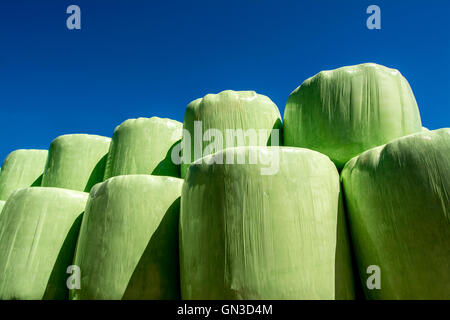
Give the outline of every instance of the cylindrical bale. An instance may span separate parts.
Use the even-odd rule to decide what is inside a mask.
[[[6,201],[12,192],[13,192],[17,189],[33,186],[40,186],[43,173],[48,154],[47,150],[28,150],[22,149],[11,152],[4,161],[0,173],[0,200]]]
[[[375,64],[370,63],[353,66],[345,67],[330,71],[323,71],[306,81],[290,94],[284,113],[284,141],[285,145],[312,149],[328,155],[340,170],[348,160],[364,151],[374,147],[382,145],[396,138],[421,131],[421,119],[416,101],[409,84],[399,71]]]
[[[179,299],[178,225],[179,217],[179,201],[183,180],[177,178],[145,175],[129,175],[111,178],[93,187],[88,201],[77,247],[74,264],[79,266],[82,272],[81,290],[71,290],[71,299],[80,300],[157,299]]]
[[[18,190],[12,194],[6,203],[0,216],[0,299],[5,300],[15,299],[24,300],[55,299],[68,299],[68,290],[66,281],[69,276],[67,269],[72,263],[80,225],[88,194],[76,191],[54,188],[33,187]]]
[[[180,141],[182,136],[182,124],[175,120],[154,117],[148,118],[128,119],[116,128],[113,135],[105,172],[105,180],[113,176],[139,174],[180,177],[180,169],[178,165],[172,161],[171,156],[172,150],[176,143]]]
[[[82,134],[62,135],[51,142],[49,150],[49,154],[42,181],[42,186],[47,187],[54,187],[89,192],[93,185],[103,180],[105,169],[107,155],[109,148],[111,139],[106,137],[94,135]]]
[[[182,191],[180,225],[180,258],[181,290],[183,299],[349,299],[354,297],[350,252],[340,192],[339,176],[335,166],[327,157],[317,152],[305,149],[278,147],[239,147],[225,150],[198,160],[190,166]],[[234,165],[226,162],[235,155],[236,159]],[[271,166],[270,172],[263,170]]]
[[[369,150],[349,161],[342,172],[342,177],[351,233],[361,280],[367,299],[450,299],[450,145],[450,129],[441,129],[434,131],[426,131],[395,140],[385,145]]]
[[[181,168],[181,176],[184,178],[191,163],[202,157],[227,148],[243,146],[257,146],[282,145],[282,125],[281,116],[277,106],[268,97],[252,91],[239,91],[227,90],[216,94],[208,94],[202,98],[192,101],[187,107],[185,114],[183,126],[185,130],[183,138],[183,158]],[[278,136],[271,135],[273,129]]]

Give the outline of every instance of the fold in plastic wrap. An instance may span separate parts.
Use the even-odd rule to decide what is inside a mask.
[[[5,300],[20,299],[18,300],[63,299],[68,299],[68,290],[65,282],[70,275],[65,272],[72,263],[79,229],[88,194],[76,191],[53,188],[32,187],[18,190],[12,194],[6,203],[0,216],[0,299]]]
[[[42,181],[42,186],[47,187],[54,187],[89,192],[93,185],[103,180],[105,169],[106,159],[110,144],[110,138],[95,135],[79,134],[74,134],[70,135],[64,135],[57,138],[50,144],[49,154]]]
[[[0,216],[1,214],[1,213],[5,204],[5,201],[0,200]]]
[[[26,150],[22,149],[11,152],[4,161],[0,173],[0,200],[6,201],[12,192],[13,192],[17,189],[33,186],[40,186],[43,173],[48,154],[47,150]]]
[[[182,124],[174,120],[163,118],[153,117],[147,118],[131,119],[127,120],[115,129],[112,140],[105,173],[105,179],[115,176],[137,174],[148,174],[166,176],[180,177],[180,167],[171,160],[171,151],[175,144],[181,140],[182,134]]]
[[[383,146],[372,149],[349,161],[342,172],[342,178],[352,236],[360,273],[367,298],[372,299],[450,299],[450,204],[449,200],[450,188],[450,129],[441,129],[434,131],[424,132],[397,139]],[[380,290],[367,290],[366,280],[369,276],[366,271],[372,265],[379,267],[381,283]]]
[[[82,269],[81,290],[71,290],[71,299],[78,300],[157,299],[179,299],[178,235],[179,201],[183,180],[176,178],[145,175],[130,175],[110,178],[103,183],[96,185],[91,191],[80,233],[74,263]]]
[[[270,131],[273,129],[279,129],[279,141],[274,141],[274,145],[282,145],[282,125],[281,116],[277,106],[272,102],[270,98],[252,91],[239,91],[228,90],[215,94],[209,94],[190,103],[187,107],[184,119],[184,129],[190,133],[190,163],[182,163],[181,168],[181,175],[184,179],[190,164],[199,158],[226,148],[242,146],[265,146],[269,145]],[[208,151],[206,147],[211,144],[213,137],[210,141],[205,133],[210,129],[214,129],[219,131],[222,135],[222,144],[223,148]],[[243,137],[242,141],[235,137],[230,144],[226,144],[226,130],[235,130],[241,128]],[[257,135],[255,139],[244,136],[248,129],[253,129]],[[196,133],[195,124],[197,121],[201,122],[201,134]],[[196,148],[198,151],[199,157],[196,157]],[[259,130],[266,131],[260,134]]]
[[[284,137],[285,145],[312,149],[328,155],[340,170],[348,160],[364,151],[384,144],[396,138],[417,132],[422,130],[419,112],[415,98],[409,84],[399,71],[370,63],[340,68],[332,71],[324,71],[305,81],[302,85],[292,92],[287,102],[284,117]]]
[[[189,168],[182,191],[180,225],[180,258],[182,299],[350,299],[354,297],[352,271],[348,240],[340,192],[339,175],[333,163],[325,156],[317,152],[305,149],[277,147],[239,147],[225,150],[199,160]],[[264,161],[279,158],[279,171],[272,175],[261,175],[262,164],[250,164],[251,153],[256,151]],[[207,164],[207,161],[227,161],[231,151],[246,158],[245,164]]]

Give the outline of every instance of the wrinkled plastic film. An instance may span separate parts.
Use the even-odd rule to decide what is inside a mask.
[[[450,264],[450,207],[449,203],[450,185],[450,129],[424,132],[397,139],[383,146],[372,149],[349,161],[342,172],[342,178],[348,211],[349,222],[359,270],[366,296],[370,299],[450,299],[450,275],[448,271]],[[379,268],[378,276],[381,277],[381,289],[369,290],[365,282],[368,277],[367,270],[371,265]]]
[[[164,119],[156,117],[149,118],[129,119],[117,127],[114,132],[105,172],[105,180],[111,177],[120,175],[143,174],[148,174],[166,176],[180,177],[180,168],[172,159],[172,151],[176,144],[181,140],[182,134],[182,123],[169,119]]]
[[[70,190],[51,188],[34,187],[19,190],[12,194],[6,203],[0,216],[0,271],[0,300],[13,300],[68,299],[66,281],[69,275],[65,272],[72,263],[80,225],[88,194]]]
[[[78,300],[155,299],[179,299],[178,242],[179,201],[183,179],[145,175],[130,175],[110,178],[103,183],[96,185],[91,191],[81,230],[74,263],[84,271],[80,290],[71,291],[71,299]]]
[[[180,226],[180,258],[182,299],[350,299],[354,297],[349,246],[340,196],[339,176],[334,164],[324,155],[307,149],[271,147],[241,147],[233,149],[237,155],[245,154],[247,164],[206,164],[206,159],[217,160],[221,157],[227,158],[230,149],[199,160],[190,167],[182,191]],[[279,158],[279,171],[271,175],[261,175],[261,168],[267,165],[248,164],[251,150],[256,150],[261,156]]]
[[[0,173],[0,200],[6,201],[12,192],[18,189],[33,186],[40,186],[43,173],[48,154],[47,150],[33,150],[17,150],[10,153],[3,163]]]
[[[227,90],[216,94],[209,94],[190,103],[187,107],[184,119],[184,129],[189,132],[190,142],[184,140],[184,144],[190,145],[190,163],[202,157],[229,147],[248,146],[268,146],[271,130],[275,129],[279,130],[279,141],[274,141],[274,145],[282,145],[282,125],[280,113],[276,105],[267,97],[252,91],[237,91]],[[230,137],[228,145],[227,143],[227,130],[235,130],[234,133],[239,134],[236,130],[242,129],[241,140],[235,137]],[[184,178],[189,167],[189,163],[183,163],[181,166],[181,176]],[[220,145],[218,149],[211,150],[206,147],[214,142]],[[196,122],[199,123],[200,130],[196,130]],[[215,131],[219,133],[220,137],[215,137]],[[254,131],[246,136],[249,129]],[[211,136],[208,136],[208,131],[212,129],[210,132]],[[183,159],[189,158],[184,155]]]
[[[419,111],[415,98],[409,84],[399,71],[370,63],[360,65],[345,67],[330,71],[323,71],[308,80],[290,94],[285,110],[284,119],[284,145],[306,148],[318,151],[329,156],[340,170],[348,160],[364,151],[386,143],[396,138],[421,131],[422,129]]]
[[[88,192],[97,183],[103,181],[106,162],[106,158],[109,148],[111,139],[106,137],[83,134],[76,134],[72,135],[64,135],[57,138],[50,144],[49,154],[42,182],[42,186],[49,187],[55,187]]]

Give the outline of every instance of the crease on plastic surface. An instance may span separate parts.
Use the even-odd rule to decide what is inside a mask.
[[[381,267],[382,286],[381,290],[369,290],[364,286],[366,296],[371,299],[441,299],[450,298],[450,276],[448,272],[450,268],[450,210],[449,206],[450,178],[450,129],[442,129],[434,131],[425,131],[395,140],[385,145],[367,151],[349,161],[342,172],[341,177],[344,186],[350,226],[361,279],[366,279],[366,268],[370,265],[377,265]]]
[[[368,64],[345,67],[330,71],[323,71],[308,79],[300,86],[292,92],[286,105],[284,116],[284,137],[285,145],[312,149],[328,155],[340,170],[348,160],[364,151],[386,143],[396,138],[422,131],[420,115],[415,98],[408,82],[398,71],[368,62]]]
[[[225,150],[199,160],[190,167],[182,190],[180,225],[180,259],[182,299],[350,299],[354,296],[349,255],[338,269],[336,263],[337,246],[344,243],[336,237],[347,235],[338,232],[338,220],[340,189],[338,174],[335,167],[327,157],[311,150],[292,148],[280,148],[280,170],[275,176],[260,176],[260,165],[241,164],[235,165],[206,164],[206,158],[226,156]],[[248,149],[274,152],[274,147],[239,147],[234,151],[245,153],[248,161]],[[336,282],[338,278],[346,283],[337,290]]]

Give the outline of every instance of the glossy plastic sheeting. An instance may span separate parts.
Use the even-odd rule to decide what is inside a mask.
[[[225,150],[199,160],[190,167],[182,190],[180,225],[180,264],[182,299],[348,299],[354,297],[353,283],[349,245],[341,201],[339,175],[333,163],[324,155],[307,149],[276,147],[239,147]],[[262,164],[249,164],[251,152],[256,152],[265,161],[279,157],[279,170],[273,175],[261,175]],[[216,161],[223,157],[225,162],[234,150],[237,156],[244,155],[247,164],[207,164],[206,161]]]
[[[1,214],[1,213],[5,204],[5,201],[1,201],[0,199],[0,216]]]
[[[74,264],[79,265],[82,271],[81,289],[71,291],[71,299],[99,299],[103,300],[118,299],[179,299],[178,235],[179,201],[183,180],[176,178],[145,175],[129,175],[111,178],[93,188],[90,195],[80,233]]]
[[[6,300],[11,299],[27,300],[52,299],[68,299],[68,292],[66,281],[69,276],[65,271],[72,263],[79,229],[88,194],[76,191],[53,188],[34,187],[19,190],[12,194],[6,203],[0,216],[0,299]]]
[[[171,158],[171,151],[175,144],[182,139],[182,124],[175,120],[153,117],[147,118],[131,119],[127,120],[115,129],[112,140],[105,173],[105,179],[115,176],[137,174],[148,174],[166,176],[180,177],[180,170],[179,165],[174,164]]]
[[[16,189],[33,186],[40,186],[43,173],[48,154],[47,150],[22,150],[24,149],[11,152],[4,161],[0,173],[0,200],[6,201],[12,192],[14,192]]]
[[[284,117],[284,137],[285,145],[312,149],[328,155],[340,170],[348,160],[366,150],[387,143],[396,138],[417,132],[422,130],[418,107],[412,91],[406,79],[401,75],[399,71],[374,64],[363,64],[355,66],[345,67],[330,71],[323,71],[306,81],[299,87],[291,93],[286,106]]]
[[[342,173],[342,178],[348,210],[350,226],[360,273],[367,297],[371,299],[450,299],[450,204],[449,200],[450,188],[450,128],[426,132],[398,139],[386,145],[368,151],[348,162]],[[366,271],[370,265],[379,266],[381,274],[381,290],[367,290],[366,281],[369,276]]]
[[[106,162],[106,157],[109,147],[111,139],[109,138],[95,135],[79,134],[64,135],[57,138],[50,144],[49,154],[42,182],[42,186],[49,187],[56,187],[88,192],[97,183],[103,181]]]
[[[269,140],[271,129],[279,129],[279,139],[278,144],[274,140],[272,145],[282,145],[282,130],[281,116],[277,107],[268,97],[258,94],[253,91],[237,91],[227,90],[216,94],[209,94],[190,103],[187,107],[184,119],[184,129],[188,131],[190,135],[190,161],[185,161],[181,166],[181,176],[184,178],[190,163],[202,157],[213,153],[228,147],[249,146],[265,146],[270,144]],[[228,145],[226,130],[242,129],[243,137],[242,141],[235,137]],[[213,129],[218,130],[221,134],[222,142],[221,144],[218,137],[210,137],[206,134],[209,129]],[[219,148],[212,150],[206,149],[212,142],[220,144]],[[252,138],[252,134],[244,136],[250,128],[257,134],[256,139]],[[201,132],[195,130],[195,122],[201,121]],[[196,156],[196,151],[200,156]],[[188,157],[184,155],[183,159]]]

